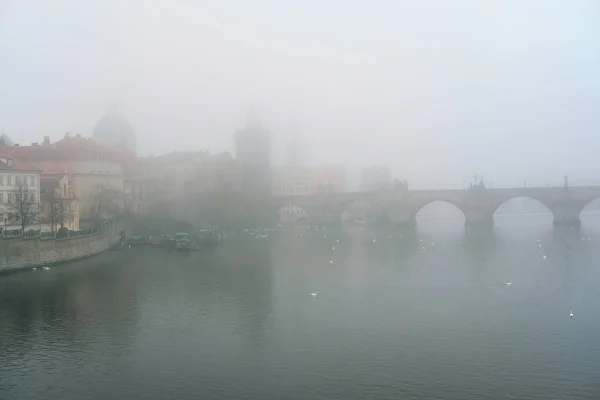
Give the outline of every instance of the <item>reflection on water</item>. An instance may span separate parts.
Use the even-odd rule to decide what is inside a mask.
[[[0,277],[0,399],[104,399],[108,398],[183,399],[393,399],[432,398],[457,399],[597,399],[600,394],[600,290],[600,218],[587,216],[581,229],[552,229],[552,218],[497,216],[494,231],[464,230],[464,219],[420,219],[415,230],[362,227],[344,230],[292,231],[267,237],[233,236],[216,252],[184,254],[145,249],[111,253],[44,271],[26,272]]]

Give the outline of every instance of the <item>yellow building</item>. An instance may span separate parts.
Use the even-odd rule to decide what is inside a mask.
[[[273,174],[272,195],[277,196],[308,195],[326,192],[333,192],[337,193],[346,191],[346,175],[344,167],[330,166],[322,166],[300,167],[283,166],[275,168]]]
[[[273,177],[272,192],[273,196],[293,196],[312,195],[322,193],[337,193],[346,191],[346,175],[344,167],[332,166],[312,166],[308,167],[296,166],[284,166],[282,167],[276,167],[273,172]],[[279,220],[283,222],[293,222],[301,220],[308,216],[304,210],[290,202],[279,210]]]
[[[66,227],[70,231],[79,230],[79,205],[73,190],[70,186],[69,179],[66,175],[59,178],[41,178],[40,185],[41,192],[40,197],[40,216],[42,227],[41,229],[45,231],[56,231],[62,226]]]

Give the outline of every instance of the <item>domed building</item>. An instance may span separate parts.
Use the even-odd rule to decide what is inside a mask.
[[[0,147],[14,147],[14,142],[4,133],[3,132],[0,136]]]
[[[98,121],[94,129],[92,138],[97,142],[110,148],[123,149],[127,149],[135,153],[136,151],[136,138],[131,124],[122,114],[117,111],[115,107],[112,107],[106,115]]]

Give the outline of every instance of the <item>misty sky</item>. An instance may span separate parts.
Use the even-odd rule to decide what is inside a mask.
[[[394,175],[410,181],[413,187],[459,186],[477,172],[498,186],[521,184],[524,178],[533,183],[560,183],[565,173],[573,180],[590,179],[600,182],[600,3],[596,0],[445,0],[393,1],[314,0],[292,1],[260,0],[106,0],[95,2],[75,0],[0,0],[0,125],[16,142],[40,141],[47,134],[57,141],[66,131],[88,135],[114,99],[135,127],[141,155],[193,148],[232,151],[232,130],[242,126],[250,105],[257,109],[273,132],[278,160],[292,135],[302,135],[311,163],[346,164],[351,172],[370,164],[389,164]]]

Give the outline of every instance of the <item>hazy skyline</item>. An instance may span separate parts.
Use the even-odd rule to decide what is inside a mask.
[[[345,164],[351,172],[369,164],[388,164],[395,175],[418,186],[460,185],[476,173],[495,181],[496,186],[521,184],[524,179],[538,183],[559,183],[565,173],[574,179],[600,179],[596,151],[600,142],[600,4],[595,1],[523,0],[483,1],[469,0],[375,1],[281,2],[257,0],[251,2],[212,0],[202,1],[112,0],[95,3],[67,0],[44,1],[0,0],[0,126],[17,142],[41,141],[44,135],[58,141],[67,131],[88,136],[114,98],[134,126],[140,155],[194,148],[233,152],[233,131],[243,125],[250,105],[256,108],[275,137],[273,146],[280,160],[290,136],[301,133],[311,163]]]

